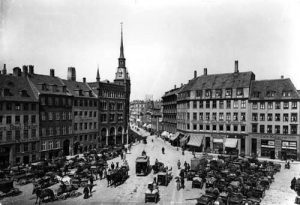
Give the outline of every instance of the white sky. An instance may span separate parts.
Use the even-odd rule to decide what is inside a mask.
[[[282,75],[291,78],[297,89],[300,89],[300,0],[294,0],[201,0],[175,0],[42,0],[1,0],[0,49],[0,64],[6,63],[10,73],[13,67],[31,64],[35,65],[35,72],[43,74],[49,74],[49,68],[55,68],[55,74],[63,78],[67,77],[67,67],[76,66],[77,80],[86,77],[88,81],[95,81],[97,67],[99,63],[101,79],[113,80],[118,63],[120,40],[120,22],[124,22],[124,45],[127,67],[131,77],[132,87],[131,99],[144,99],[146,94],[153,94],[155,99],[159,99],[165,91],[186,82],[193,77],[193,71],[197,70],[199,75],[203,73],[203,68],[208,67],[208,74],[234,72],[234,60],[239,60],[239,71],[253,71],[256,75],[256,79],[265,79],[278,78]]]

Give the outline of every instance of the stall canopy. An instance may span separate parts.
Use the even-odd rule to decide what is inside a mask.
[[[189,136],[188,135],[184,135],[180,140],[180,146],[184,146],[185,145],[187,140]]]
[[[193,146],[200,147],[202,143],[204,136],[202,135],[191,135],[190,138],[189,142],[186,144],[189,146]]]
[[[163,131],[165,132],[162,132],[161,136],[164,136],[166,137],[170,134],[166,131]]]
[[[171,136],[170,139],[172,141],[176,140],[180,135],[182,133],[177,132]]]
[[[224,147],[232,148],[236,148],[237,146],[237,144],[238,140],[234,138],[227,138],[224,145],[226,146]]]

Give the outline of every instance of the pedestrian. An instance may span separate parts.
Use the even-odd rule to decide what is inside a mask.
[[[187,162],[185,160],[184,165],[186,171],[187,169]]]
[[[106,178],[107,176],[107,171],[105,167],[103,173],[103,178]]]
[[[185,185],[184,184],[184,177],[181,177],[181,186],[184,190]]]
[[[187,171],[191,170],[190,169],[190,165],[191,164],[187,163]]]
[[[126,152],[124,151],[123,159],[125,162],[126,158]]]
[[[163,146],[162,148],[162,154],[166,153],[165,152],[165,148]]]
[[[103,174],[103,169],[101,168],[99,168],[99,172],[98,170],[100,180],[102,180]]]
[[[111,165],[111,169],[114,170],[115,165],[114,164],[112,161]]]
[[[123,149],[120,154],[121,160],[123,160]]]
[[[93,180],[94,182],[93,175],[94,174],[91,174],[90,179],[90,184],[93,185]]]
[[[290,187],[293,191],[295,189],[296,179],[295,177],[294,177],[291,182],[291,185]]]
[[[177,163],[178,169],[180,169],[181,163],[179,159]]]
[[[89,196],[89,189],[87,185],[86,185],[83,190],[84,197],[82,198],[87,199]]]
[[[119,167],[119,162],[116,162],[116,169],[120,168]]]

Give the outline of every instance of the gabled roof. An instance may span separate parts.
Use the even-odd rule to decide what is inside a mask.
[[[282,99],[300,99],[299,94],[291,80],[288,78],[284,79],[280,79],[264,80],[253,81],[251,86],[250,93],[250,98],[251,100],[255,100]],[[274,92],[274,96],[272,97],[268,97],[267,94],[268,90],[270,92]],[[283,96],[284,91],[290,92],[290,96],[288,97]],[[254,92],[259,92],[259,97],[254,97]]]
[[[93,91],[87,84],[83,82],[79,82],[68,80],[63,80],[63,82],[67,87],[67,88],[72,95],[76,97],[92,97],[92,98],[96,97],[96,95]],[[79,94],[78,90],[82,90],[83,94],[84,95],[79,95]],[[92,96],[85,94],[90,91],[92,92]]]
[[[6,75],[0,75],[0,100],[3,101],[25,101],[29,102],[38,101],[38,100],[35,96],[27,78],[27,77],[22,76]],[[3,95],[6,94],[5,96]]]
[[[71,95],[71,93],[67,92],[63,92],[62,86],[66,86],[60,78],[55,76],[56,77],[53,77],[45,75],[38,74],[34,74],[29,76],[29,79],[32,83],[37,93],[44,94],[64,95],[72,96]],[[53,86],[55,85],[57,86],[57,90],[54,92],[52,91],[51,86]],[[42,86],[43,84],[47,86],[47,89],[42,89]]]
[[[162,97],[162,98],[176,94],[179,94],[177,93],[181,92],[181,90],[187,85],[182,85],[181,87],[172,89],[166,92],[165,93]]]
[[[241,88],[250,87],[251,80],[254,80],[255,76],[252,72],[239,72],[237,73],[213,74],[211,75],[203,75],[189,81],[189,83],[179,92],[182,92],[194,90],[217,89],[230,88]]]

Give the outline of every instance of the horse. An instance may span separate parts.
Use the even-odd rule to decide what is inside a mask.
[[[35,204],[37,204],[38,200],[40,205],[42,200],[43,201],[45,198],[49,198],[52,202],[53,201],[55,200],[55,196],[53,190],[49,189],[50,188],[42,189],[39,187],[35,187],[32,194],[36,194],[37,197]]]

